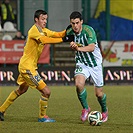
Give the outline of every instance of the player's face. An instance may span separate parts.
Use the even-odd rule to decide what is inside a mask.
[[[82,28],[83,20],[81,20],[78,18],[74,19],[71,19],[70,22],[72,26],[73,31],[77,34],[79,34],[82,30]]]
[[[36,22],[41,28],[45,28],[47,23],[47,20],[48,16],[46,15],[41,14],[39,18],[39,19],[36,20]]]

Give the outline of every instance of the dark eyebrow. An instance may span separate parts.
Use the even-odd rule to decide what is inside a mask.
[[[79,22],[79,21],[75,23],[73,21],[72,24],[78,24]]]

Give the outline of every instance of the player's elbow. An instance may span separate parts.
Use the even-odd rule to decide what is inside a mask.
[[[91,44],[89,48],[89,52],[93,52],[95,48],[95,45],[93,44]]]
[[[94,51],[94,48],[88,48],[90,49],[87,51],[92,52]]]

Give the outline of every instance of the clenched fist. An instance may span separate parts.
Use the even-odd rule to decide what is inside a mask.
[[[78,51],[78,45],[74,42],[72,41],[70,44],[70,46],[73,50]]]

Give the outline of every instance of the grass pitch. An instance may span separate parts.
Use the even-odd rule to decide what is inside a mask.
[[[77,98],[76,92],[74,86],[50,86],[51,92],[51,96],[49,100],[49,104],[48,108],[47,113],[50,117],[56,119],[56,123],[41,123],[37,122],[38,114],[38,105],[40,93],[36,90],[29,89],[25,94],[20,97],[10,106],[6,112],[5,117],[5,121],[0,123],[0,133],[98,133],[133,133],[133,86],[105,86],[104,91],[107,95],[107,103],[109,110],[109,117],[108,121],[100,126],[90,126],[88,122],[82,123],[80,120],[81,109],[82,109],[80,104]],[[86,86],[88,94],[88,100],[91,110],[96,110],[100,111],[100,107],[94,94],[93,86]],[[2,104],[12,90],[16,89],[16,87],[10,87],[4,86],[6,87],[0,87],[0,105]]]

